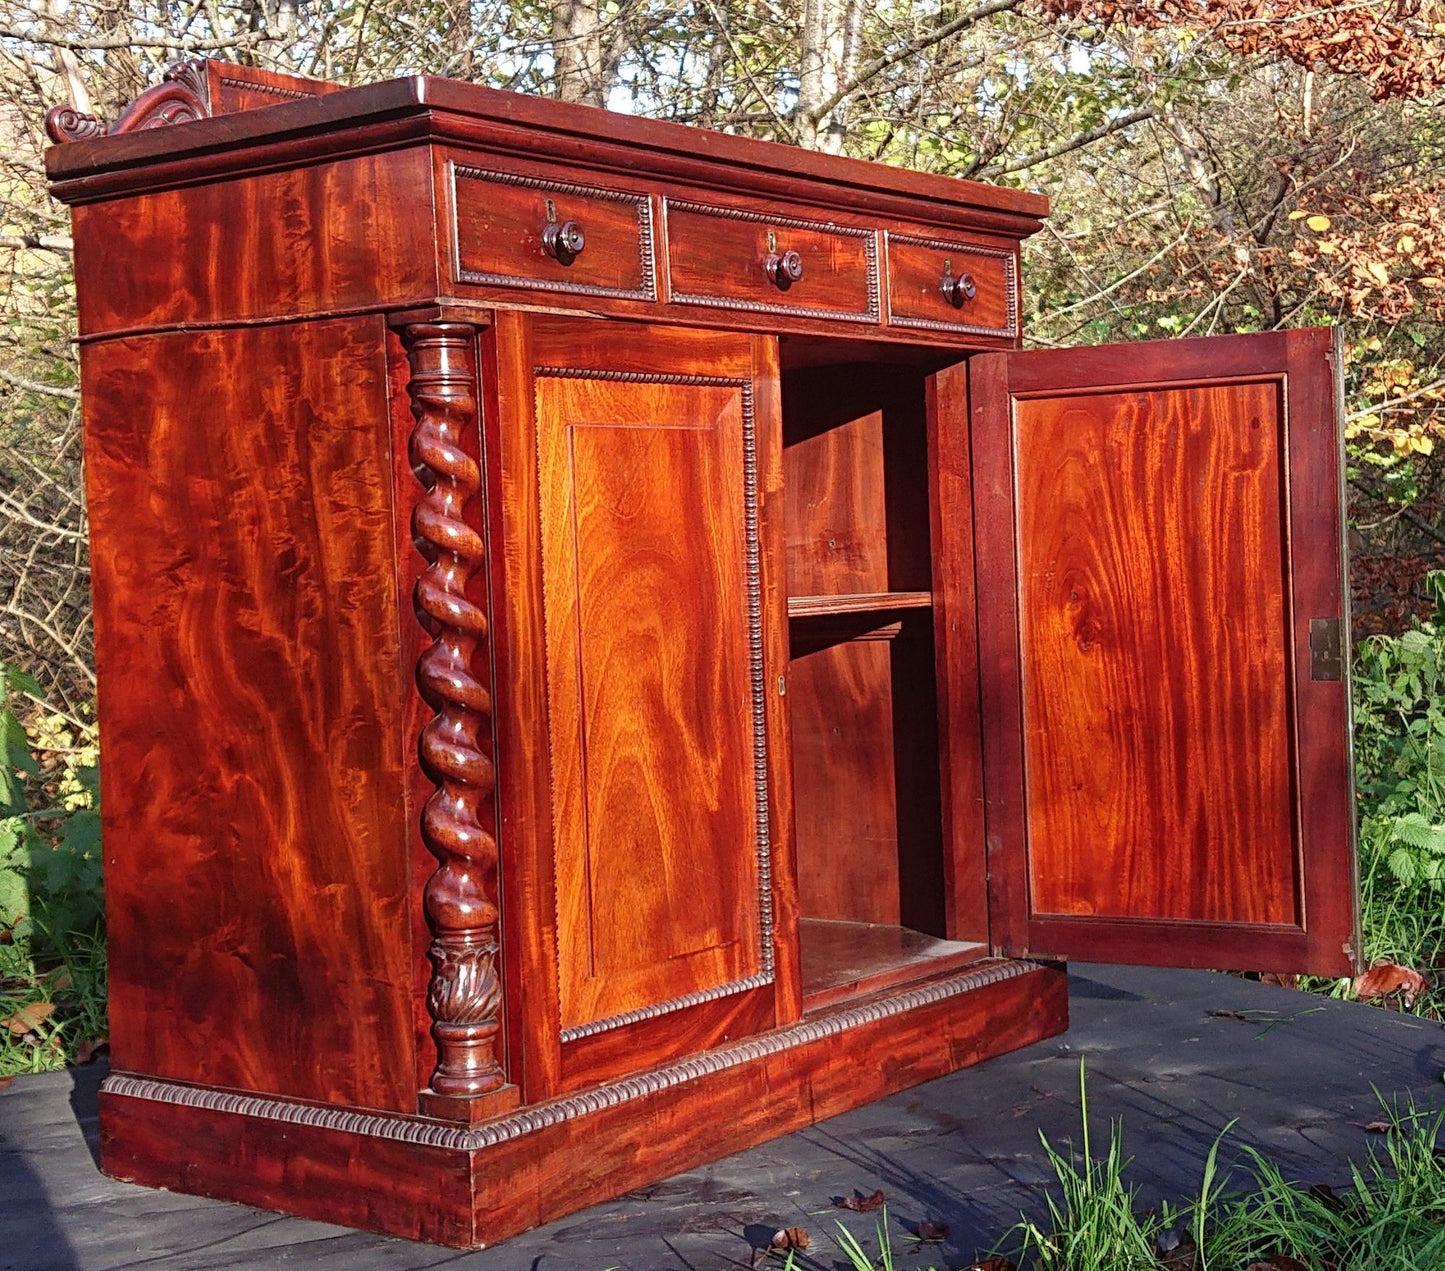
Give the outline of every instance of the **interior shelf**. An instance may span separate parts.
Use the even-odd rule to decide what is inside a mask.
[[[812,1011],[843,1000],[891,988],[979,961],[988,954],[984,944],[944,940],[898,925],[803,918],[800,922],[800,949],[805,1010]]]
[[[788,612],[790,619],[843,614],[925,609],[932,605],[932,593],[928,591],[890,591],[892,592],[791,596],[788,601]]]

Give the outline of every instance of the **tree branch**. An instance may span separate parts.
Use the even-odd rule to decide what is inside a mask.
[[[51,385],[21,377],[0,368],[0,378],[20,389],[73,401],[79,400],[79,392],[74,389]]]
[[[73,51],[85,51],[129,49],[148,49],[189,53],[217,51],[248,47],[277,38],[265,28],[225,38],[189,40],[138,38],[125,34],[84,38],[61,38],[48,36],[35,32],[20,31],[10,27],[0,27],[0,38],[13,40]]]
[[[1023,0],[987,0],[974,8],[928,33],[868,62],[846,83],[811,111],[809,122],[815,125],[824,118],[842,102],[856,93],[864,84],[892,66],[945,40],[988,16],[1018,8]]]
[[[1154,107],[1141,107],[1109,121],[1104,124],[1003,164],[991,164],[981,168],[977,174],[978,179],[989,179],[1025,170],[1081,148],[1134,124],[1158,116]]]

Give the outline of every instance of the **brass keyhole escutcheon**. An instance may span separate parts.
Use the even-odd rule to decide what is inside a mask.
[[[768,254],[764,262],[764,270],[770,281],[781,291],[786,291],[803,277],[803,263],[800,254],[794,250],[778,251],[777,237],[775,230],[769,229],[767,233],[767,242]]]
[[[968,301],[975,297],[977,288],[973,278],[969,273],[953,274],[952,258],[946,258],[944,264],[944,273],[940,283],[940,289],[946,300],[955,308],[960,308]]]
[[[547,198],[545,202],[546,223],[540,236],[545,253],[564,266],[571,264],[585,247],[585,235],[579,223],[574,220],[558,222],[556,206],[553,199]]]

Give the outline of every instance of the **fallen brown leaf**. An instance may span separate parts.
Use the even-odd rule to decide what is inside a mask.
[[[1018,1271],[1017,1265],[1011,1260],[1005,1257],[997,1256],[980,1260],[970,1264],[960,1271]]]
[[[917,1224],[916,1231],[917,1239],[922,1242],[940,1242],[946,1240],[950,1233],[949,1225],[922,1220]]]
[[[1160,1267],[1168,1271],[1195,1271],[1199,1262],[1196,1244],[1192,1236],[1186,1233],[1181,1237],[1175,1238],[1166,1250],[1162,1238],[1156,1251]]]
[[[834,1202],[837,1207],[856,1212],[871,1212],[882,1208],[886,1200],[884,1192],[879,1188],[867,1196],[856,1191],[851,1195]]]
[[[1424,975],[1413,969],[1382,959],[1376,961],[1369,970],[1354,980],[1353,986],[1356,997],[1361,1000],[1385,997],[1399,992],[1405,1006],[1412,1006],[1417,996],[1429,987],[1429,982]]]
[[[776,1250],[806,1250],[812,1242],[806,1230],[799,1227],[791,1227],[776,1232],[771,1241],[771,1249]]]
[[[1241,1013],[1236,1011],[1223,1009],[1208,1011],[1209,1016],[1213,1018],[1230,1019],[1248,1022],[1247,1017]]]
[[[109,1049],[109,1037],[103,1035],[94,1039],[84,1038],[77,1045],[74,1062],[77,1066],[87,1064],[99,1053]]]
[[[1392,1126],[1390,1122],[1378,1120],[1362,1124],[1361,1128],[1369,1133],[1385,1133],[1391,1130]]]
[[[13,1076],[6,1076],[4,1077],[0,1077],[0,1092],[2,1092],[12,1084],[14,1079]]]
[[[56,1009],[54,1003],[44,1002],[32,1002],[24,1006],[3,1022],[12,1034],[23,1035],[37,1031],[43,1023]]]
[[[1268,984],[1295,990],[1298,986],[1299,975],[1291,973],[1276,974],[1272,973],[1261,974],[1261,983]]]

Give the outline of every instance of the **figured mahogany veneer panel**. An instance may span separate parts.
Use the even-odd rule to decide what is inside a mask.
[[[800,943],[804,998],[810,1013],[833,1003],[871,994],[942,974],[988,957],[987,945],[940,939],[902,926],[850,921],[828,921],[805,917],[800,924]]]
[[[1283,420],[1277,383],[1024,399],[1016,405],[1021,644],[1024,665],[1031,891],[1033,912],[1293,924],[1300,922],[1294,850],[1290,749],[1288,613],[1281,589],[1260,584],[1284,576]]]
[[[751,404],[747,381],[669,373],[617,378],[545,366],[536,379],[553,774],[562,1028],[566,1031],[672,1001],[765,983],[771,968],[761,942],[759,810],[753,759],[762,703],[752,669],[762,640],[749,587],[750,556],[757,551],[744,482]],[[749,341],[734,337],[735,352],[746,359]]]
[[[87,346],[82,355],[105,797],[103,812],[114,1053],[125,1068],[177,1079],[366,1107],[413,1111],[416,1095],[412,1010],[412,917],[402,711],[409,687],[400,657],[382,322],[367,318],[116,340]]]
[[[889,232],[886,239],[889,282],[889,325],[921,330],[1015,337],[1020,333],[1017,257],[1013,251],[961,244],[955,241],[911,236]],[[971,283],[975,294],[967,298],[959,291],[956,305],[945,287],[945,278]]]
[[[1359,964],[1347,678],[1311,669],[1310,632],[1315,620],[1343,621],[1344,598],[1338,357],[1326,330],[980,356],[969,364],[991,944],[999,950],[1167,965],[1346,974]],[[960,404],[939,392],[936,409],[953,416]]]
[[[883,460],[883,412],[880,408],[863,412],[839,424],[795,437],[784,453],[787,500],[785,505],[789,595],[793,597],[888,592],[888,533]],[[795,427],[796,414],[788,415],[790,427]]]
[[[900,921],[898,798],[894,764],[894,709],[891,638],[862,638],[795,653],[789,671],[792,722],[799,907],[804,917],[894,925]]]
[[[345,85],[322,80],[211,60],[203,62],[209,89],[211,113],[216,116],[318,97],[345,90]]]
[[[79,326],[82,337],[146,328],[276,317],[417,301],[438,294],[431,211],[431,164],[426,148],[417,147],[78,206],[73,209]]]
[[[664,199],[672,303],[868,323],[879,322],[880,288],[876,230],[802,221],[789,215]],[[796,252],[801,259],[802,276],[784,289],[769,278],[765,265],[770,255]]]
[[[656,298],[651,201],[647,194],[596,188],[556,179],[543,179],[450,162],[457,282],[472,285],[514,285],[543,290],[626,299],[651,300]],[[549,221],[559,226],[574,221],[585,238],[575,258],[564,251],[558,257],[545,250],[543,237]]]

